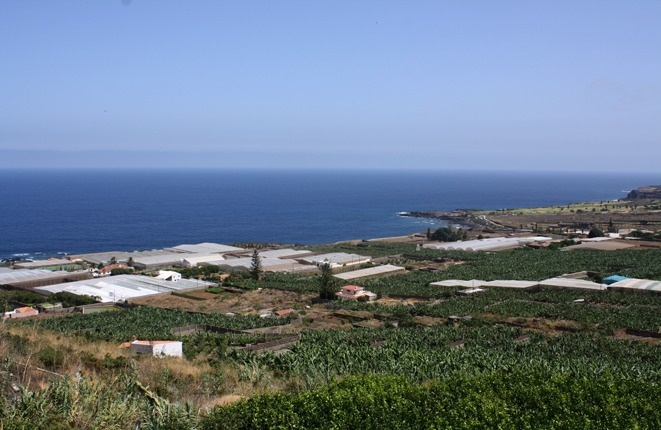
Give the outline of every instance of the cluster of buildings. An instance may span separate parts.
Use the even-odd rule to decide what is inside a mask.
[[[111,264],[130,266],[139,271],[147,271],[170,267],[192,268],[207,265],[214,265],[219,267],[221,271],[247,271],[251,268],[253,250],[215,243],[201,243],[179,245],[174,247],[144,251],[126,252],[107,252],[73,255],[69,256],[69,262],[81,261],[94,266],[103,266]],[[311,251],[291,249],[272,249],[258,252],[263,272],[302,272],[314,270],[321,264],[326,263],[335,268],[363,264],[371,261],[371,257],[354,254],[342,253],[315,254]]]
[[[0,268],[0,285],[47,295],[60,292],[91,296],[104,303],[119,302],[146,295],[177,292],[205,288],[213,284],[195,279],[183,279],[180,273],[170,270],[160,270],[173,267],[190,268],[212,265],[217,266],[221,272],[248,272],[253,266],[253,250],[215,243],[181,244],[168,248],[130,252],[118,251],[71,255],[64,259],[54,259],[16,262],[9,268]],[[316,272],[321,265],[327,264],[334,268],[348,268],[370,262],[372,257],[355,254],[343,253],[316,254],[308,250],[286,249],[271,249],[258,252],[262,272],[284,272],[293,273]],[[154,276],[127,274],[111,276],[114,269],[128,269],[146,272],[159,272]]]
[[[587,279],[587,272],[580,272],[573,274],[569,274],[540,281],[508,280],[495,280],[491,281],[475,280],[447,280],[431,283],[430,287],[459,287],[468,288],[458,292],[461,294],[473,294],[484,290],[484,288],[504,288],[523,289],[528,290],[540,287],[561,288],[565,288],[583,290],[595,290],[604,291],[608,289],[617,290],[626,290],[649,291],[661,292],[661,281],[630,278],[619,276],[613,276],[603,279],[602,282],[594,282]]]
[[[422,248],[451,251],[453,250],[460,251],[495,251],[511,249],[531,244],[550,243],[553,239],[549,237],[537,236],[532,237],[498,237],[452,242],[432,242],[424,244]]]

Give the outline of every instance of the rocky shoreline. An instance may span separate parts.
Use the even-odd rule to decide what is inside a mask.
[[[625,199],[615,201],[585,202],[539,208],[527,208],[494,210],[460,209],[449,211],[419,211],[401,212],[400,216],[441,220],[450,224],[478,232],[499,232],[532,231],[563,232],[587,229],[597,226],[605,231],[617,231],[623,229],[642,230],[652,232],[661,230],[661,186],[644,186],[631,191]]]
[[[436,219],[445,221],[451,224],[467,228],[504,228],[505,226],[494,222],[485,215],[476,210],[456,210],[451,212],[435,211],[418,211],[406,212],[404,216],[417,218]]]
[[[652,185],[648,186],[640,187],[635,190],[630,191],[625,199],[626,200],[634,200],[657,199],[661,199],[661,185]]]

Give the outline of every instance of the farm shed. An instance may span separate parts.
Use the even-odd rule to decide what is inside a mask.
[[[402,267],[386,264],[358,270],[347,272],[335,275],[333,275],[337,278],[347,281],[360,278],[375,276],[392,274],[401,273],[406,270]]]
[[[182,357],[183,354],[182,341],[143,341],[138,340],[131,342],[130,347],[131,352],[142,355],[149,355],[157,357],[163,357],[167,356]]]
[[[112,251],[95,253],[72,255],[68,257],[71,261],[81,260],[96,265],[100,264],[107,265],[114,258],[117,263],[122,263],[126,264],[131,257],[134,260],[141,258],[160,255],[165,255],[172,254],[172,252],[166,251],[159,249],[152,249],[154,250],[128,252],[120,251]]]
[[[533,281],[509,280],[496,280],[492,281],[472,280],[467,281],[461,280],[446,280],[444,281],[434,282],[429,285],[432,286],[455,287],[475,288],[484,287],[506,288],[525,289],[536,287],[540,283]]]
[[[187,258],[194,256],[196,254],[183,254],[170,253],[166,254],[133,258],[133,265],[136,269],[141,270],[159,269],[160,268],[175,266],[182,266],[182,261]]]
[[[172,271],[166,271],[160,270],[158,275],[154,278],[161,280],[173,282],[177,282],[181,280],[182,279],[182,275],[180,273]]]
[[[183,267],[195,267],[204,264],[216,264],[216,262],[224,260],[224,258],[221,254],[215,253],[207,253],[203,254],[192,254],[187,257],[182,259],[180,265]]]
[[[585,249],[590,249],[608,251],[633,248],[638,245],[634,243],[627,243],[623,241],[615,241],[611,240],[605,241],[595,241],[589,242],[585,240],[587,239],[582,239],[582,243],[565,247],[563,250],[568,251],[568,250]]]
[[[95,296],[99,298],[101,302],[116,302],[149,295],[182,291],[209,286],[214,284],[205,281],[185,279],[175,282],[168,281],[146,276],[136,275],[120,275],[110,277],[93,279],[38,288],[34,290],[44,294],[65,291],[75,294]]]
[[[56,312],[60,311],[64,308],[61,302],[56,302],[58,303],[42,303],[38,305],[37,304],[37,308],[41,313]]]
[[[607,285],[610,285],[620,281],[625,281],[623,280],[631,279],[626,277],[618,275],[613,275],[603,279],[603,283]]]
[[[30,270],[28,269],[17,269],[0,273],[0,285],[5,285],[16,288],[25,289],[57,284],[91,278],[92,274],[85,270],[73,272],[61,271],[53,271],[41,269]]]
[[[336,253],[330,253],[299,258],[296,259],[301,263],[320,266],[328,262],[333,267],[352,266],[367,263],[371,261],[371,257],[361,255],[338,252]]]
[[[271,258],[286,259],[299,258],[309,256],[313,254],[311,251],[305,250],[283,249],[276,249],[272,250],[258,250],[260,257],[265,258]],[[252,250],[249,255],[245,256],[252,256]]]
[[[462,295],[469,295],[474,294],[485,291],[484,289],[478,288],[468,288],[468,289],[457,291],[457,294]]]
[[[630,278],[632,279],[625,279],[614,283],[608,286],[608,289],[637,290],[638,291],[648,291],[661,292],[661,281]]]
[[[545,287],[553,287],[568,288],[577,289],[600,290],[606,290],[606,285],[580,279],[565,278],[559,277],[555,278],[551,278],[540,282],[539,285]]]
[[[544,242],[551,241],[553,238],[537,236],[539,237],[501,237],[481,239],[443,243],[429,243],[422,246],[428,248],[440,250],[480,251],[495,251],[516,248],[534,242]]]
[[[486,287],[505,288],[530,289],[531,288],[537,287],[539,283],[534,281],[510,280],[494,280],[492,281],[487,281],[482,285]]]
[[[292,259],[266,258],[260,258],[261,267],[263,272],[294,272],[306,270],[309,268]],[[212,263],[219,266],[221,270],[232,271],[247,271],[251,269],[252,265],[252,257],[244,257],[242,258],[232,258]]]
[[[50,258],[52,259],[29,261],[22,261],[14,263],[13,267],[16,269],[36,269],[59,270],[78,270],[82,269],[82,266],[67,259]]]
[[[194,244],[184,244],[165,249],[165,251],[180,253],[205,254],[222,254],[232,252],[238,252],[243,251],[243,248],[236,247],[222,244],[205,242],[204,243]]]

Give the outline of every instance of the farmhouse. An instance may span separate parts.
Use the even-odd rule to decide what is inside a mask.
[[[22,307],[14,310],[14,311],[4,313],[4,318],[12,318],[12,319],[29,317],[38,315],[39,313],[37,310],[31,307]]]
[[[361,298],[365,300],[372,301],[376,300],[377,295],[364,289],[363,287],[354,285],[348,285],[343,287],[342,287],[340,292],[336,293],[336,296],[341,299],[357,300]]]
[[[98,274],[100,276],[109,276],[112,274],[112,270],[115,269],[124,269],[129,267],[123,264],[117,263],[118,264],[113,264],[106,266],[101,269],[99,269]]]

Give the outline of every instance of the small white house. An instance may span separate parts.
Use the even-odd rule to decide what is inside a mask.
[[[177,282],[181,280],[182,278],[181,274],[177,272],[171,271],[166,271],[160,270],[158,275],[156,279],[169,281],[173,282]]]
[[[142,355],[149,355],[157,357],[163,357],[167,356],[182,357],[183,354],[182,341],[141,341],[138,340],[131,342],[130,347],[131,352]]]

